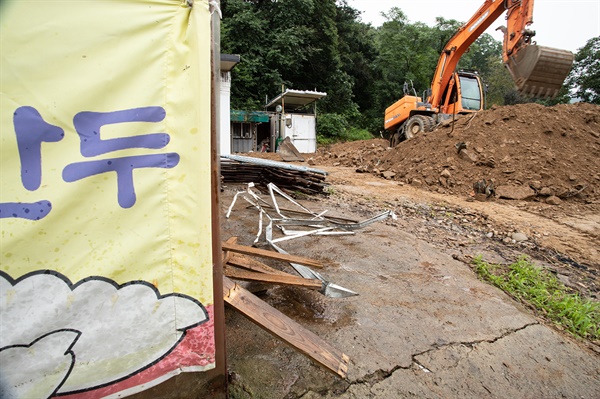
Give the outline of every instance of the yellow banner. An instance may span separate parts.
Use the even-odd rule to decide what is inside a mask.
[[[214,351],[210,193],[210,14],[208,0],[31,1],[16,0],[0,2],[1,76],[0,283],[0,397],[12,398],[65,396],[87,398],[129,394],[145,389],[183,371],[203,371],[214,367]]]

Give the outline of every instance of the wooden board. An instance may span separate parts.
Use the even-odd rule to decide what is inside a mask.
[[[347,375],[349,360],[347,355],[339,351],[316,335],[255,296],[228,278],[223,276],[223,289],[224,301],[262,328],[286,342],[329,370],[343,378]]]
[[[279,260],[293,263],[297,263],[302,265],[320,268],[324,267],[323,263],[316,260],[288,254],[281,254],[277,252],[246,246],[225,242],[222,242],[222,249],[225,251],[231,251],[233,252]]]
[[[246,269],[252,271],[262,273],[274,274],[292,276],[294,276],[290,274],[285,272],[271,267],[261,262],[251,258],[245,256],[240,254],[233,254],[228,260],[228,264],[237,267]]]
[[[233,254],[229,251],[221,251],[223,252],[222,259],[222,265],[224,266],[229,260],[232,256]],[[239,238],[234,236],[232,238],[231,236],[228,240],[224,241],[229,244],[236,244],[238,239]]]
[[[225,266],[224,273],[227,277],[248,281],[255,281],[276,284],[289,285],[317,289],[322,289],[323,283],[317,279],[308,279],[291,275],[270,274],[238,269],[231,266]]]

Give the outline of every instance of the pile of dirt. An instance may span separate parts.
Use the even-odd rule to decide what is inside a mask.
[[[320,149],[310,161],[318,165],[347,166],[355,167],[358,172],[372,173],[389,179],[445,194],[474,196],[479,189],[491,197],[513,199],[527,199],[559,205],[564,201],[591,204],[600,204],[600,107],[592,104],[579,103],[547,107],[537,104],[526,104],[498,107],[475,114],[457,117],[454,122],[448,121],[431,132],[421,134],[391,149],[387,140],[379,139],[358,142],[334,144]]]

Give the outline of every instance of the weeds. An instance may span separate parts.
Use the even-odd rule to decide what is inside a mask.
[[[485,280],[490,282],[519,300],[532,306],[545,317],[562,326],[567,330],[577,336],[592,340],[600,340],[600,303],[588,299],[582,298],[577,294],[569,293],[566,287],[551,273],[536,266],[525,256],[520,257],[515,263],[507,266],[489,264],[483,261],[480,255],[473,260],[477,274]]]

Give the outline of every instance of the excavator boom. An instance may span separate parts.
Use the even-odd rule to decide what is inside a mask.
[[[536,32],[530,30],[528,26],[533,23],[533,12],[534,0],[485,0],[483,4],[471,18],[449,41],[440,58],[432,84],[432,94],[428,100],[436,107],[440,100],[462,55],[468,50],[469,46],[506,11],[506,26],[498,28],[504,32],[503,53],[503,60],[511,75],[519,92],[529,96],[542,97],[552,97],[557,94],[570,70],[572,65],[574,56],[571,52],[537,45],[531,41]]]

